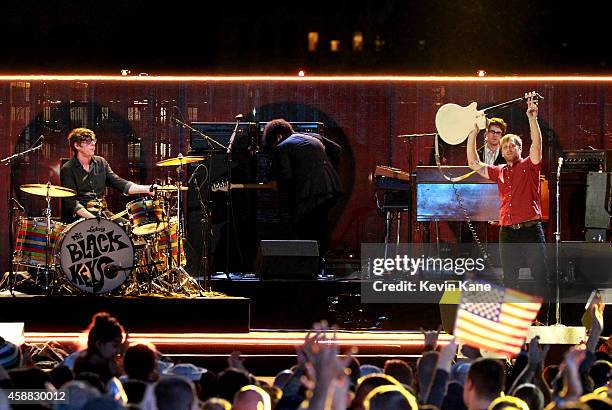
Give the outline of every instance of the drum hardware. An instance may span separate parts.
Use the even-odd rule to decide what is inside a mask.
[[[47,204],[44,213],[46,219],[45,234],[45,253],[44,272],[45,282],[43,288],[46,293],[50,294],[51,290],[50,283],[51,276],[50,265],[51,224],[51,204],[50,202],[52,197],[57,197],[61,198],[75,196],[76,192],[71,189],[53,185],[49,182],[46,184],[26,184],[20,186],[20,190],[34,195],[45,196],[46,202]]]
[[[42,135],[32,144],[34,146],[22,152],[11,155],[0,160],[0,164],[2,164],[10,166],[9,177],[8,198],[7,202],[8,218],[9,225],[8,230],[8,240],[9,244],[8,261],[9,276],[8,287],[11,295],[14,295],[13,289],[15,276],[14,273],[12,260],[14,239],[14,229],[13,225],[14,219],[14,214],[13,205],[16,201],[14,197],[13,174],[13,168],[12,166],[15,159],[22,157],[31,152],[41,149],[43,145],[44,138]]]
[[[181,277],[189,281],[196,281],[183,269],[183,256],[182,258],[184,224],[181,199],[182,195],[182,185],[183,167],[185,164],[198,162],[204,160],[206,157],[184,157],[179,153],[178,157],[158,162],[156,166],[164,166],[177,165],[176,170],[176,195],[177,199],[176,210],[176,214],[177,228],[176,232],[177,242],[177,260],[176,267],[173,266],[173,261],[171,240],[171,234],[170,201],[166,201],[168,204],[165,229],[168,240],[168,274],[174,291],[178,292],[183,290],[185,282],[180,280]],[[199,288],[196,282],[195,287]],[[202,293],[201,289],[198,290]]]

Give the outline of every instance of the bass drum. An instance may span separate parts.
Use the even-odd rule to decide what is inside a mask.
[[[128,278],[133,268],[134,262],[134,247],[130,238],[120,225],[115,222],[104,219],[88,219],[77,221],[67,227],[58,238],[55,251],[56,259],[56,265],[65,279],[78,289],[86,293],[99,294],[110,292],[122,285]]]

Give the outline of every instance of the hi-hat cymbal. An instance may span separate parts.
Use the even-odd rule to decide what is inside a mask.
[[[175,166],[192,163],[201,161],[206,158],[202,156],[180,156],[178,157],[172,158],[160,161],[155,164],[158,166]]]
[[[163,185],[161,186],[157,186],[156,190],[159,192],[170,192],[178,190],[176,185]],[[181,186],[181,191],[186,191],[190,188],[186,186]]]
[[[27,193],[39,196],[46,196],[59,198],[64,197],[71,197],[76,195],[75,191],[71,189],[59,186],[48,184],[25,184],[20,186],[20,190]]]

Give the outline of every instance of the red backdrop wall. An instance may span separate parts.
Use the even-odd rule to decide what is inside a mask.
[[[150,183],[153,178],[166,176],[166,170],[155,167],[156,162],[188,151],[188,135],[168,119],[177,106],[187,121],[231,121],[240,112],[250,121],[266,121],[274,117],[283,117],[291,121],[318,121],[326,124],[326,136],[343,146],[340,171],[348,195],[333,235],[333,249],[358,251],[361,243],[383,241],[383,221],[376,211],[369,175],[377,165],[391,165],[407,170],[409,164],[433,164],[433,138],[415,139],[410,157],[407,143],[395,137],[399,134],[435,132],[434,118],[438,108],[447,101],[463,105],[475,100],[482,105],[490,105],[519,97],[534,89],[545,97],[540,107],[540,121],[544,136],[544,172],[553,187],[556,157],[560,151],[587,147],[612,148],[611,135],[607,129],[612,115],[612,78],[585,79],[426,79],[391,78],[387,79],[305,79],[298,81],[283,79],[172,79],[97,79],[84,77],[80,79],[7,79],[0,82],[0,156],[6,157],[29,146],[41,135],[46,136],[44,152],[18,161],[13,168],[13,181],[16,186],[26,183],[59,183],[60,158],[71,156],[64,137],[71,128],[81,126],[94,128],[99,136],[98,154],[106,157],[118,174],[138,182]],[[8,236],[7,204],[10,167],[0,167],[0,199],[3,204],[0,219],[0,267],[7,270]],[[509,121],[511,132],[528,135],[524,104],[506,109],[497,114]],[[465,165],[465,146],[444,146],[443,159],[449,165]],[[42,215],[44,200],[16,192],[30,216]],[[564,211],[564,223],[571,224],[573,218],[585,217]],[[442,229],[446,240],[453,240],[451,231]],[[125,198],[114,197],[113,201],[125,202]]]

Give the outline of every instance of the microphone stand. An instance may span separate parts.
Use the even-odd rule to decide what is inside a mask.
[[[232,168],[232,153],[234,140],[239,126],[242,115],[236,117],[236,124],[230,137],[226,153],[227,153],[227,168],[228,188],[226,194],[226,230],[225,253],[225,275],[228,280],[231,280],[229,272],[230,239],[230,234],[233,230],[230,229],[234,221],[231,217],[233,209],[231,186],[232,180],[231,176]]]
[[[563,162],[563,158],[559,157],[558,162],[556,185],[556,232],[554,232],[555,238],[555,265],[556,273],[555,318],[556,321],[555,325],[561,325],[560,306],[560,264],[559,257],[560,251],[561,229],[560,200],[560,183],[561,169]]]
[[[17,153],[3,159],[0,159],[0,164],[2,164],[10,166],[9,177],[8,218],[8,234],[9,248],[8,257],[9,279],[8,285],[11,296],[14,296],[15,275],[12,261],[14,249],[14,231],[13,227],[14,211],[13,204],[17,201],[14,197],[13,174],[12,164],[15,159],[42,148],[43,143],[40,144],[23,152]],[[45,252],[49,252],[47,248]]]
[[[409,144],[409,159],[408,157],[409,165],[409,172],[411,175],[413,171],[412,166],[412,152],[413,148],[412,143],[414,138],[427,137],[434,137],[438,134],[436,133],[419,133],[415,134],[407,134],[399,135],[395,138],[406,139],[407,139]]]
[[[411,198],[414,199],[415,191],[414,181],[413,176],[413,139],[416,138],[437,136],[437,133],[418,133],[414,134],[407,134],[399,135],[395,138],[404,139],[408,140],[409,153],[408,151],[408,167],[410,178],[411,194]],[[413,230],[412,221],[413,207],[411,204],[408,218],[409,232],[409,241],[412,242],[413,238]],[[436,229],[437,227],[437,221],[436,223]],[[399,231],[398,234],[399,237]]]
[[[200,270],[203,271],[204,285],[203,287],[205,292],[211,291],[209,283],[211,283],[209,262],[208,261],[208,245],[210,241],[210,237],[211,233],[210,228],[210,214],[202,197],[200,188],[202,184],[200,182],[197,177],[197,172],[200,167],[204,167],[206,170],[206,166],[200,163],[194,170],[187,185],[190,185],[192,181],[195,181],[197,187],[196,191],[200,208],[202,232],[202,241],[200,265]],[[207,170],[207,176],[204,182],[209,181],[208,172]]]
[[[180,126],[186,129],[188,129],[192,132],[197,134],[204,138],[211,146],[215,146],[222,149],[227,152],[229,148],[225,146],[219,142],[205,134],[186,123],[174,117],[171,118]],[[208,272],[208,255],[202,255],[203,258],[206,258],[206,269]],[[208,244],[205,244],[206,252],[208,252],[209,248]],[[208,238],[208,234],[202,239],[205,240]],[[226,269],[226,275],[229,280],[229,275]],[[199,190],[199,185],[198,188],[198,195],[200,195]],[[206,271],[204,274],[206,279]]]
[[[228,148],[214,139],[205,134],[198,130],[192,127],[188,124],[174,117],[172,117],[172,121],[173,119],[178,125],[191,131],[201,136],[208,142],[212,145],[216,145],[219,149],[227,150]]]

